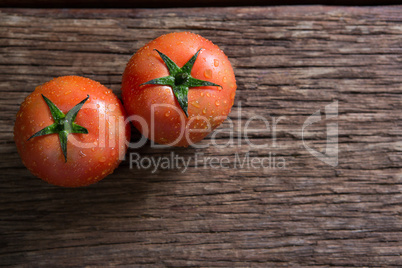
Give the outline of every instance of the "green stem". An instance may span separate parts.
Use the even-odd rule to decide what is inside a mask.
[[[67,143],[69,134],[74,133],[88,134],[88,130],[74,122],[79,111],[87,100],[89,99],[89,95],[83,100],[72,108],[66,115],[49,99],[43,95],[42,96],[48,106],[52,116],[54,123],[42,129],[31,136],[28,140],[40,136],[52,134],[59,134],[60,145],[66,162],[67,162]]]
[[[208,81],[196,79],[191,76],[191,71],[197,58],[199,54],[202,49],[199,49],[192,57],[182,68],[178,67],[176,63],[167,56],[161,52],[155,49],[158,53],[166,65],[168,69],[170,75],[164,77],[156,78],[142,84],[141,85],[153,84],[156,85],[166,85],[172,87],[173,92],[180,106],[188,118],[188,94],[189,88],[195,87],[208,86],[212,86],[223,87],[219,85]]]

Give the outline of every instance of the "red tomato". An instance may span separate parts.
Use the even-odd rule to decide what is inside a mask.
[[[34,92],[29,95],[21,105],[14,127],[14,138],[18,151],[25,166],[35,175],[51,184],[68,187],[76,187],[89,185],[102,179],[112,172],[119,165],[126,151],[126,143],[130,136],[130,128],[124,123],[125,113],[121,103],[112,91],[99,83],[87,78],[76,76],[67,76],[54,79],[36,88]],[[62,147],[63,136],[67,146]],[[51,111],[53,104],[56,108]],[[57,114],[61,119],[57,120]]]
[[[225,120],[231,109],[235,98],[236,84],[234,73],[231,65],[226,55],[218,47],[208,40],[198,35],[187,32],[165,34],[142,47],[129,61],[124,72],[122,80],[122,92],[123,102],[129,116],[134,116],[131,120],[137,129],[146,137],[160,144],[165,144],[177,146],[188,146],[201,140]],[[183,89],[183,84],[187,83],[190,74],[192,78],[209,82],[210,84],[195,83],[197,87],[189,86],[188,96]],[[183,67],[196,55],[199,50],[199,54],[192,66]],[[186,69],[189,74],[181,75],[182,69]],[[179,97],[181,93],[175,94],[175,90],[185,92]],[[178,67],[170,67],[171,62],[175,63]],[[173,73],[176,68],[179,74]],[[163,82],[156,80],[162,77]]]

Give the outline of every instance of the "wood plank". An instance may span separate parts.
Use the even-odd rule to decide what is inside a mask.
[[[402,6],[357,8],[310,6],[290,7],[261,7],[162,9],[0,9],[0,170],[1,186],[0,213],[0,264],[7,266],[110,266],[233,267],[367,266],[374,267],[402,266],[402,100],[402,45]],[[229,57],[235,69],[238,87],[235,103],[229,118],[217,131],[202,142],[207,148],[152,148],[150,142],[138,150],[130,150],[126,161],[109,177],[95,185],[80,189],[65,189],[48,185],[33,177],[22,165],[13,142],[13,125],[20,103],[37,86],[57,76],[74,74],[89,77],[102,83],[120,96],[121,75],[129,58],[141,46],[162,34],[174,31],[191,31],[202,35],[221,47]],[[320,161],[306,150],[305,144],[320,152],[325,152],[328,123],[338,124],[338,165],[333,167]],[[176,156],[190,162],[189,167],[178,166],[168,169],[130,167],[130,153],[138,153],[145,159]],[[338,100],[338,117],[311,124],[302,134],[302,128],[309,116],[320,110],[324,120],[326,106],[330,105]],[[242,163],[247,155],[252,159],[276,159],[276,164],[256,167]],[[244,126],[257,129],[247,135],[250,143],[268,146],[262,149],[250,146],[245,137]],[[256,116],[266,117],[270,125],[267,131],[262,120],[250,120]],[[211,160],[228,161],[222,169]],[[133,139],[139,139],[139,133],[134,130]],[[286,168],[278,165],[282,158]]]
[[[379,2],[374,0],[313,0],[284,0],[280,2],[261,0],[220,0],[216,1],[210,0],[194,0],[190,1],[180,0],[169,0],[171,1],[155,0],[142,1],[136,0],[129,1],[121,0],[87,0],[83,1],[77,0],[69,0],[68,2],[60,0],[42,0],[38,1],[32,0],[21,0],[17,1],[9,0],[2,0],[0,3],[0,7],[5,8],[71,8],[167,8],[190,7],[221,7],[252,6],[298,5],[327,5],[350,6],[373,6],[381,4],[382,5],[396,5],[400,3],[396,0],[382,0],[380,4]]]

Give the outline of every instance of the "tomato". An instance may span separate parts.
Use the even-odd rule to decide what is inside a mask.
[[[186,146],[194,144],[201,140],[224,121],[229,113],[234,102],[236,87],[235,75],[226,54],[210,41],[196,34],[187,32],[181,32],[162,35],[144,46],[133,55],[126,66],[122,79],[122,96],[124,105],[132,123],[146,137],[158,143],[176,146]]]
[[[18,151],[23,163],[33,174],[51,184],[68,187],[76,187],[89,185],[102,179],[112,172],[119,165],[125,153],[130,134],[130,129],[125,122],[125,114],[122,104],[112,91],[99,83],[87,78],[76,76],[64,76],[52,80],[38,87],[24,100],[18,112],[14,128],[14,138]]]

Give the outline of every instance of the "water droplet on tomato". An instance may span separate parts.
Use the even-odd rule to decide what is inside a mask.
[[[206,114],[207,109],[205,107],[202,111],[203,114]]]
[[[224,84],[225,83],[227,82],[227,77],[225,75],[222,80]]]
[[[112,112],[115,110],[116,106],[113,104],[109,104],[108,108],[110,112],[111,110]]]
[[[170,111],[167,111],[165,114],[166,117],[169,117],[170,115]]]
[[[201,91],[200,96],[203,97],[204,95],[203,91],[202,93]]]
[[[210,69],[206,69],[204,72],[204,76],[209,79],[210,78],[212,78],[212,70]]]
[[[215,103],[217,107],[218,106],[220,105],[220,101],[218,100],[217,99]]]
[[[219,66],[219,60],[218,59],[214,59],[214,66],[217,67]]]
[[[200,108],[200,103],[199,105],[198,101],[194,101],[190,103],[197,108]]]
[[[104,156],[102,156],[99,160],[99,162],[103,162],[102,163],[106,161],[106,157]]]

